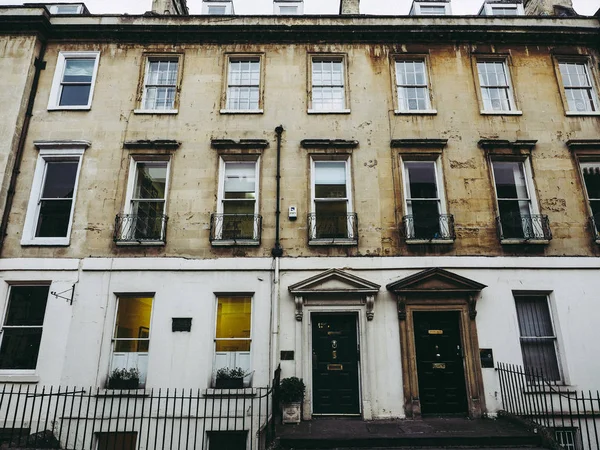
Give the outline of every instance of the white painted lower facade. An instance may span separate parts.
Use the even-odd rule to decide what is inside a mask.
[[[253,387],[270,385],[276,366],[281,363],[282,377],[297,376],[304,379],[308,390],[304,405],[304,418],[308,420],[313,412],[311,318],[314,313],[342,313],[355,315],[360,355],[359,370],[360,415],[366,420],[405,417],[404,407],[401,350],[397,297],[385,289],[386,285],[425,269],[438,267],[486,285],[478,297],[476,323],[479,347],[492,349],[495,362],[523,364],[514,294],[530,292],[548,296],[554,329],[562,384],[578,389],[599,389],[600,361],[593,356],[600,333],[597,323],[600,297],[600,261],[592,258],[556,258],[414,257],[410,258],[281,258],[277,264],[270,258],[191,260],[175,258],[140,258],[64,260],[56,259],[0,259],[0,310],[4,315],[7,307],[10,285],[49,282],[51,291],[70,297],[70,287],[75,286],[73,303],[50,294],[47,301],[37,367],[30,371],[0,371],[0,383],[36,383],[40,385],[104,386],[111,366],[112,342],[118,295],[145,293],[153,297],[146,387],[206,388],[211,386],[215,370],[215,328],[216,300],[219,295],[247,295],[252,297],[252,311],[250,364]],[[335,267],[380,286],[372,306],[356,296],[309,300],[302,307],[302,320],[298,320],[296,299],[287,288]],[[485,410],[492,415],[500,408],[500,391],[495,369],[480,369],[483,381]],[[171,327],[173,317],[192,318],[191,332],[172,332]],[[293,352],[293,359],[280,361],[281,351]]]

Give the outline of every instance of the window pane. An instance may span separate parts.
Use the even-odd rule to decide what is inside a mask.
[[[298,13],[298,6],[280,6],[279,9],[281,15],[297,15]]]
[[[523,163],[517,162],[494,161],[492,162],[496,188],[498,198],[514,198],[527,199],[529,198],[526,185]]]
[[[226,12],[226,7],[224,6],[208,6],[208,14],[211,15],[224,15]]]
[[[95,63],[95,59],[66,59],[65,64],[65,70],[63,76],[63,82],[68,83],[91,83]]]
[[[420,11],[422,15],[445,15],[445,11],[446,11],[444,6],[421,5],[420,7]]]
[[[37,237],[66,237],[67,235],[70,222],[72,206],[72,199],[67,200],[40,200],[40,204],[39,215],[35,235]]]
[[[49,161],[46,164],[46,172],[43,190],[41,198],[72,198],[73,196],[74,188],[79,161],[65,161],[61,162]]]
[[[2,344],[0,348],[0,369],[35,369],[38,356],[42,333],[42,328],[4,328],[2,335]]]
[[[583,163],[582,168],[584,179],[585,184],[589,200],[590,199],[600,199],[600,163]]]
[[[118,339],[120,338],[131,339],[148,339],[149,335],[152,306],[153,299],[150,297],[120,297],[119,299],[114,337]]]
[[[246,163],[225,163],[225,174],[224,189],[226,193],[255,193],[256,173],[256,162],[248,162]]]
[[[250,339],[243,339],[239,340],[216,340],[216,352],[246,352],[250,351],[251,343]]]
[[[216,334],[216,339],[231,338],[250,338],[251,320],[251,297],[220,297],[218,300]]]
[[[91,84],[87,84],[83,85],[63,85],[59,103],[60,106],[84,106],[88,104],[91,87]]]
[[[98,439],[98,445],[97,450],[135,450],[136,446],[137,432],[122,432],[104,433],[97,433]]]
[[[433,161],[413,162],[405,162],[405,166],[408,173],[409,191],[409,198],[437,198],[438,196],[436,181],[435,164]]]
[[[533,337],[554,336],[547,300],[545,296],[537,297],[519,297],[515,298],[520,331],[521,336],[526,337]]]
[[[149,199],[164,199],[165,195],[167,170],[167,162],[148,162],[146,163],[137,163],[137,172],[136,183],[134,191],[134,198]]]
[[[5,321],[5,325],[16,326],[41,326],[43,322],[48,294],[49,286],[12,286],[10,290],[10,296]]]
[[[545,379],[552,381],[560,380],[560,375],[558,367],[558,362],[556,356],[555,345],[554,340],[543,340],[545,341],[533,342],[523,341],[521,345],[525,370],[538,372],[543,374]]]
[[[348,225],[347,202],[343,201],[343,202],[315,202],[316,223],[315,236],[317,239],[322,238],[348,238]]]

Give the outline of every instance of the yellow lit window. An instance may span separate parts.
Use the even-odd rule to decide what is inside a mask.
[[[216,329],[216,352],[246,352],[250,351],[251,339],[250,340],[251,320],[251,297],[218,297]]]

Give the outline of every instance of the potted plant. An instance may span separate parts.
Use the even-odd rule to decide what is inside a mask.
[[[296,377],[289,377],[282,380],[280,384],[280,390],[279,394],[282,405],[282,421],[284,424],[289,423],[300,423],[301,419],[301,407],[305,392],[305,385],[302,380]]]
[[[119,369],[114,369],[110,375],[108,381],[108,389],[138,389],[140,384],[140,371],[136,368],[131,368],[129,369],[123,368]]]
[[[243,369],[239,367],[233,368],[224,367],[217,370],[216,377],[216,383],[215,387],[223,389],[230,389],[243,388],[243,380],[246,375]]]

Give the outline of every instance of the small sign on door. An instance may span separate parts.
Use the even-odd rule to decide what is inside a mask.
[[[433,335],[442,335],[444,333],[443,330],[435,329],[430,329],[429,331],[428,329],[428,334]]]

